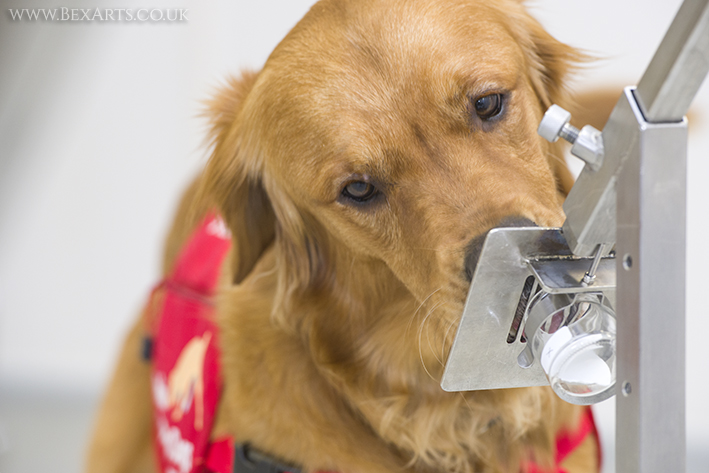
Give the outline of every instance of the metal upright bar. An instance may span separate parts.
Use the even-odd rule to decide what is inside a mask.
[[[686,254],[686,122],[683,117],[709,70],[709,0],[685,0],[636,90],[627,88],[604,130],[611,146],[623,135],[627,143],[605,151],[619,151],[617,182],[617,331],[616,468],[617,473],[683,473],[686,469],[685,395],[685,276]]]
[[[677,122],[682,120],[709,70],[709,11],[706,0],[686,0],[682,5],[637,87],[636,97],[646,120],[652,123]]]
[[[686,122],[666,124],[651,124],[646,122],[635,100],[633,88],[628,88],[625,93],[625,102],[616,114],[637,119],[633,146],[620,174],[617,189],[617,336],[616,419],[616,472],[621,473],[683,473],[685,469],[685,322],[686,135]]]

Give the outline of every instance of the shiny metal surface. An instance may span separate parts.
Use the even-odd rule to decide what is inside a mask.
[[[545,292],[552,293],[567,293],[588,292],[590,287],[584,287],[579,284],[583,279],[591,264],[592,259],[582,259],[548,260],[530,260],[529,265],[533,273],[537,278]],[[602,258],[595,273],[596,277],[592,286],[593,291],[615,291],[616,277],[615,260],[611,258]]]
[[[562,288],[567,292],[598,291],[602,288],[610,289],[614,270],[612,260],[604,259],[599,268],[599,286],[584,287],[581,282],[585,273],[591,265],[593,259],[573,257],[559,228],[500,228],[491,230],[487,235],[471,285],[463,315],[446,366],[441,384],[445,391],[458,391],[547,385],[548,381],[538,362],[525,369],[518,364],[518,358],[526,346],[518,336],[512,344],[507,341],[523,287],[528,276],[538,273],[550,291],[560,292]],[[575,279],[557,273],[572,271]]]
[[[599,130],[589,125],[585,125],[579,132],[577,137],[573,142],[570,152],[574,155],[583,160],[591,170],[596,171],[603,165],[604,149],[602,134]]]
[[[525,330],[531,338],[539,327],[550,314],[571,304],[573,298],[565,294],[561,294],[557,295],[538,293],[542,295],[535,302],[531,310],[529,311],[525,325]],[[532,343],[527,343],[523,350],[518,356],[517,360],[520,367],[529,368],[535,362],[535,356],[532,347]]]
[[[599,244],[607,245],[609,249],[615,243],[616,217],[616,185],[620,169],[637,139],[637,130],[629,100],[634,101],[632,88],[627,88],[611,114],[603,131],[604,155],[603,165],[597,171],[585,166],[563,205],[567,216],[562,229],[570,247],[575,254],[586,256],[592,255]]]
[[[626,473],[685,472],[685,251],[686,212],[686,122],[662,124],[647,124],[637,104],[630,103],[636,130],[634,145],[629,152],[618,181],[617,228],[617,322],[616,471]]]
[[[650,123],[669,122],[679,122],[686,113],[700,86],[709,71],[709,0],[686,0],[682,5],[637,87],[637,99],[645,119]]]

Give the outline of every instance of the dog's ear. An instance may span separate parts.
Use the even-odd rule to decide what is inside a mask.
[[[529,78],[540,103],[544,110],[554,103],[562,105],[568,105],[570,95],[566,87],[569,76],[578,70],[580,65],[592,59],[589,55],[557,40],[534,18],[526,10],[523,1],[517,0],[511,5],[506,5],[506,15],[509,20],[508,27],[522,49],[525,59]]]
[[[334,281],[333,271],[334,263],[330,250],[327,234],[314,216],[298,208],[284,189],[267,180],[266,187],[273,202],[273,207],[276,217],[276,236],[275,251],[278,283],[273,305],[274,309],[273,316],[280,322],[293,328],[302,321],[287,318],[287,314],[298,311],[298,304],[304,304],[311,308],[326,302],[326,298],[323,294],[331,292]]]
[[[208,115],[211,125],[212,155],[201,178],[200,196],[218,208],[232,235],[232,274],[234,283],[238,284],[249,274],[264,251],[273,241],[275,233],[275,219],[272,207],[263,187],[261,178],[253,159],[242,146],[240,115],[243,103],[257,78],[257,74],[246,72],[239,78],[230,78],[208,103]]]
[[[575,48],[558,41],[542,27],[540,23],[527,13],[524,8],[523,2],[517,2],[513,7],[512,20],[512,32],[521,46],[524,52],[529,79],[540,104],[542,112],[546,111],[552,104],[556,104],[570,110],[574,106],[570,93],[566,87],[569,77],[577,70],[582,63],[590,61],[591,57]],[[564,144],[558,142],[549,148],[550,164],[554,173],[560,193],[566,196],[573,185],[574,179],[567,167],[564,157]]]
[[[589,58],[577,50],[555,39],[537,22],[533,19],[530,30],[535,47],[531,62],[537,70],[537,74],[532,74],[533,85],[544,111],[553,104],[568,108],[573,104],[565,85],[570,74],[574,72],[580,62]],[[555,176],[559,192],[565,197],[570,191],[574,183],[574,179],[565,161],[565,147],[563,143],[557,143],[550,146],[550,163]]]

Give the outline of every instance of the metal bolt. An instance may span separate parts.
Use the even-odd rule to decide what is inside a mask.
[[[538,134],[548,141],[554,143],[560,137],[572,144],[571,153],[586,162],[592,170],[596,171],[601,167],[604,155],[604,149],[602,136],[601,132],[588,125],[585,126],[580,130],[573,126],[569,122],[571,117],[570,113],[557,105],[552,105],[546,112],[538,128]]]
[[[559,136],[573,144],[578,137],[579,131],[569,123],[571,116],[569,112],[557,105],[552,105],[546,112],[538,128],[538,134],[551,143],[558,141]]]

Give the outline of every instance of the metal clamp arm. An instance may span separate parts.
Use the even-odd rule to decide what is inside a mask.
[[[574,254],[581,256],[591,256],[600,244],[613,245],[616,240],[616,184],[624,162],[635,146],[640,132],[647,123],[677,123],[681,121],[709,70],[709,0],[685,0],[656,53],[634,92],[624,94],[614,109],[602,134],[602,141],[604,150],[603,165],[598,169],[593,166],[586,165],[563,206],[568,218],[563,227],[564,234]],[[631,110],[635,107],[639,108],[644,119],[638,122]]]

